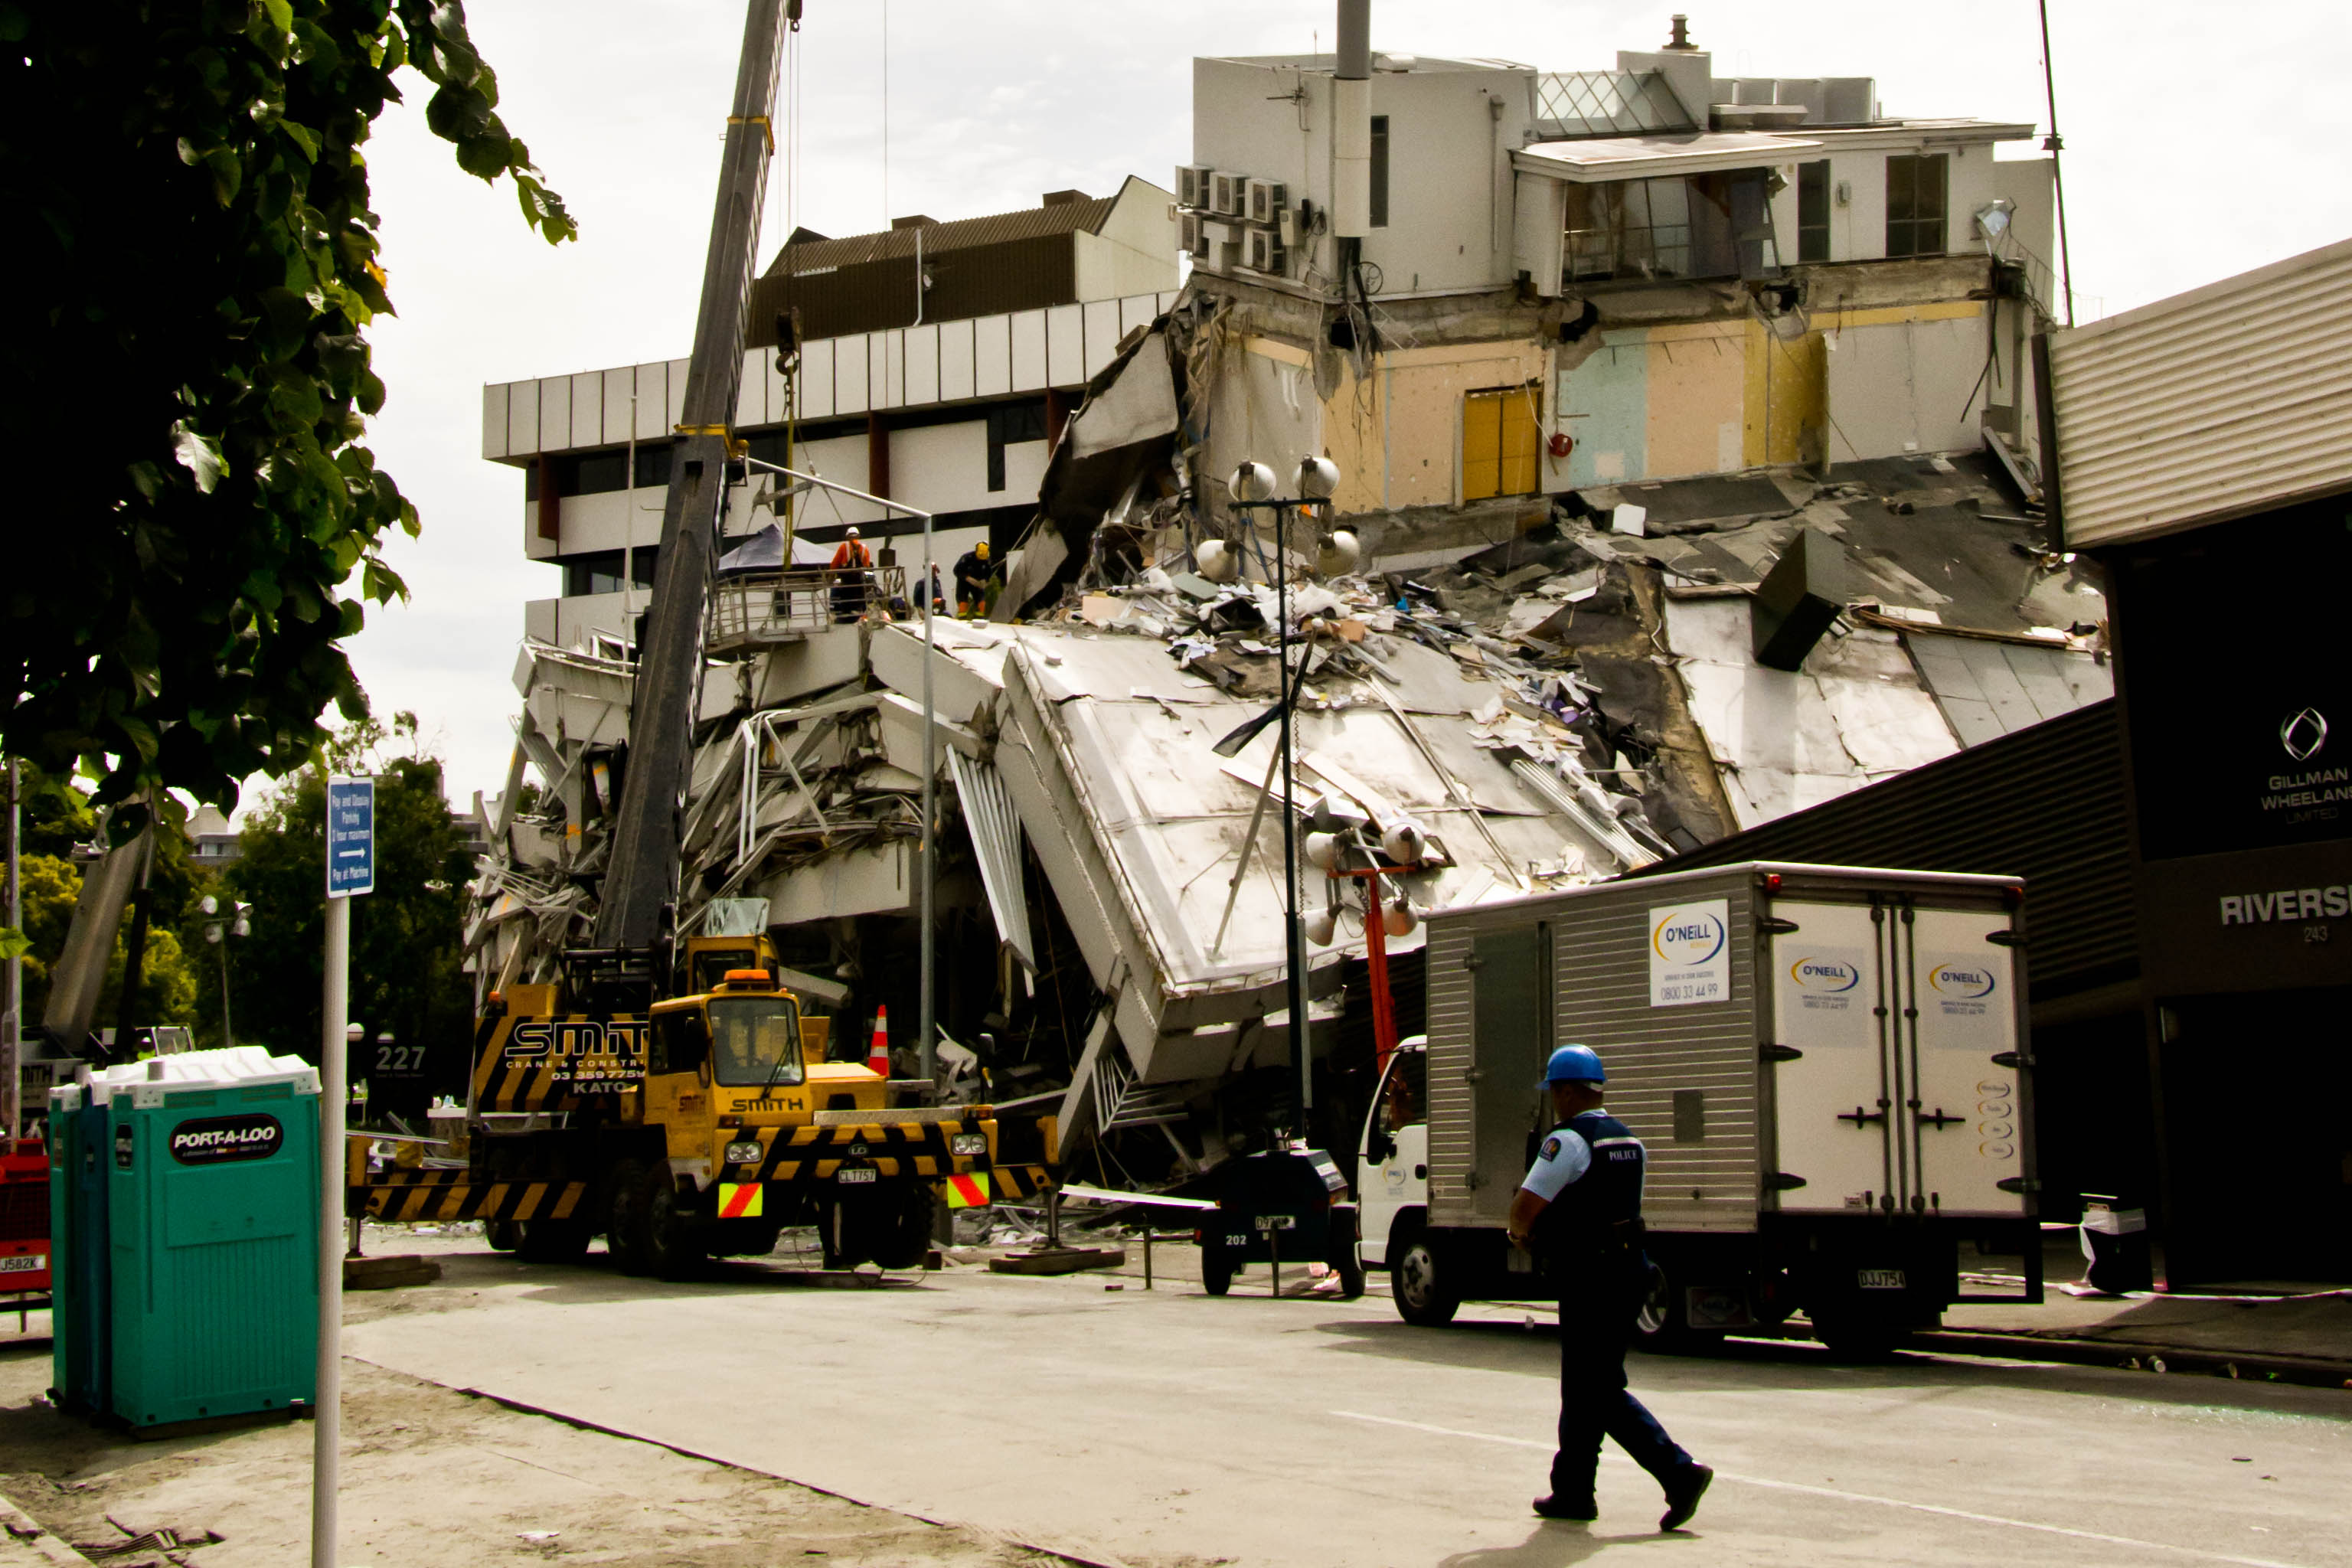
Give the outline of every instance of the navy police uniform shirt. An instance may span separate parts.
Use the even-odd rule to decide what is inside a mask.
[[[1549,1135],[1521,1187],[1549,1205],[1536,1224],[1534,1241],[1539,1254],[1586,1249],[1605,1246],[1619,1226],[1639,1219],[1645,1169],[1645,1147],[1622,1123],[1598,1108],[1578,1115]]]

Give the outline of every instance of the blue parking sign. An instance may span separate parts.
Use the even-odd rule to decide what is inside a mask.
[[[327,894],[331,899],[372,893],[373,885],[373,779],[332,777],[328,782],[327,808]]]

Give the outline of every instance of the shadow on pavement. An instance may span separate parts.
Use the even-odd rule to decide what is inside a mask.
[[[2352,1417],[2352,1392],[2293,1384],[2055,1363],[1983,1360],[1904,1351],[1875,1363],[1839,1362],[1814,1342],[1731,1339],[1717,1351],[1686,1356],[1632,1354],[1628,1363],[1634,1386],[1692,1392],[1858,1388],[1948,1391],[1992,1387],[2107,1398],[2124,1396],[2175,1406],[2210,1406]],[[1436,1329],[1359,1318],[1322,1322],[1317,1331],[1341,1341],[1348,1352],[1429,1364],[1552,1377],[1557,1373],[1557,1340],[1552,1325],[1475,1321]]]
[[[1651,1544],[1696,1543],[1700,1538],[1693,1534],[1662,1534],[1654,1531],[1633,1533],[1596,1534],[1591,1525],[1557,1521],[1537,1523],[1525,1542],[1514,1546],[1479,1549],[1442,1558],[1437,1568],[1558,1568],[1588,1561],[1611,1547]]]

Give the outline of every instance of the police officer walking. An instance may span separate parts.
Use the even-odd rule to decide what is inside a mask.
[[[1557,1121],[1509,1209],[1507,1229],[1513,1245],[1533,1249],[1559,1292],[1561,1402],[1549,1493],[1534,1500],[1534,1512],[1549,1520],[1595,1520],[1595,1479],[1601,1437],[1612,1437],[1663,1486],[1667,1505],[1660,1530],[1677,1530],[1692,1518],[1715,1473],[1675,1443],[1628,1388],[1623,1359],[1648,1275],[1640,1215],[1645,1163],[1645,1148],[1628,1128],[1601,1110],[1605,1073],[1597,1053],[1578,1044],[1553,1051],[1545,1076]]]

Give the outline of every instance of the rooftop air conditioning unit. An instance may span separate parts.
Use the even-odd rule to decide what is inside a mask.
[[[1200,210],[1209,205],[1211,170],[1203,165],[1179,165],[1176,169],[1176,190],[1179,205]]]
[[[1270,226],[1275,225],[1286,207],[1286,188],[1283,182],[1254,178],[1246,182],[1247,216],[1252,223]]]
[[[1199,216],[1199,247],[1191,253],[1194,269],[1214,273],[1223,273],[1234,261],[1238,235],[1232,226],[1207,216]]]
[[[1277,233],[1274,229],[1252,227],[1246,231],[1246,252],[1244,264],[1253,270],[1281,275],[1286,268],[1286,256]]]
[[[1219,215],[1237,216],[1244,214],[1247,203],[1247,175],[1223,171],[1213,171],[1211,175],[1211,192],[1210,209]]]
[[[1195,212],[1184,212],[1179,216],[1179,248],[1197,258],[1202,251],[1202,216]]]

